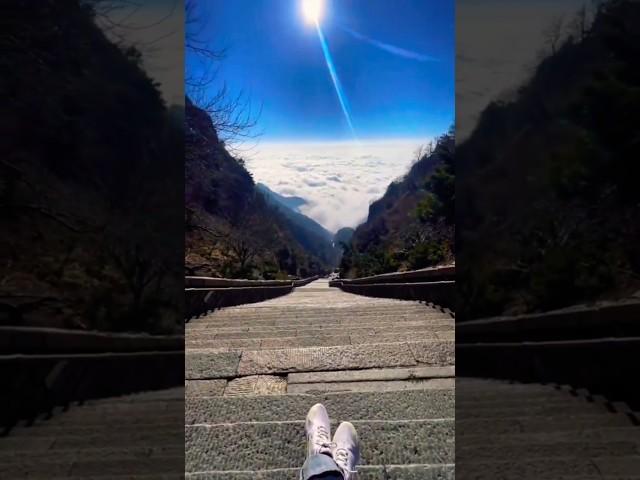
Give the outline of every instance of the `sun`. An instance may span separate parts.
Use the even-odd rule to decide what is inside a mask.
[[[324,12],[324,0],[302,0],[302,9],[305,20],[308,24],[319,24],[323,16]]]

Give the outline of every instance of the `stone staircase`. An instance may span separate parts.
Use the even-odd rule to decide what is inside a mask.
[[[637,416],[622,404],[611,404],[603,398],[567,386],[511,383],[503,381],[461,378],[456,385],[459,400],[456,405],[456,471],[459,479],[493,480],[500,479],[538,480],[577,479],[640,480],[640,429]]]
[[[8,436],[0,437],[0,479],[74,480],[87,479],[175,480],[184,477],[184,432],[182,426],[184,414],[184,388],[171,389],[86,402],[82,405],[71,406],[67,411],[56,411],[50,419],[40,418],[30,425],[22,425],[12,430]]]
[[[295,479],[305,458],[304,420],[310,407],[318,401],[326,405],[335,429],[341,420],[354,423],[363,444],[359,479],[446,479],[454,477],[454,320],[447,312],[415,302],[361,297],[329,288],[327,281],[320,280],[295,290],[289,295],[261,303],[228,308],[189,322],[186,334],[186,368],[185,447],[187,479]]]

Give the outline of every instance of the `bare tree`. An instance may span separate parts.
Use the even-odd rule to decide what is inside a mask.
[[[414,152],[414,162],[417,162],[421,160],[425,157],[430,155],[433,153],[434,147],[433,141],[429,141],[427,144],[423,144],[418,147]]]
[[[201,68],[196,71],[187,71],[185,79],[186,90],[193,103],[209,115],[219,136],[232,151],[237,150],[247,141],[258,138],[261,134],[255,131],[263,107],[254,108],[252,100],[244,91],[240,90],[237,94],[231,92],[227,84],[219,81],[221,61],[226,57],[227,48],[213,48],[208,34],[208,19],[198,7],[195,0],[185,0],[185,48],[186,54],[198,59]]]
[[[552,21],[543,31],[545,45],[549,48],[551,54],[555,54],[562,43],[565,33],[565,17],[561,15],[552,20]]]
[[[587,35],[589,26],[589,18],[586,4],[585,6],[584,4],[576,13],[569,25],[571,33],[577,40],[581,41],[585,39]]]

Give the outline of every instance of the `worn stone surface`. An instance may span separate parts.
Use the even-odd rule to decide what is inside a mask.
[[[408,344],[417,362],[421,364],[437,366],[440,365],[452,365],[455,361],[455,342],[445,340],[439,341],[423,342],[409,342]]]
[[[227,470],[251,470],[299,467],[304,460],[306,451],[306,440],[304,430],[304,420],[296,423],[240,424],[228,424],[213,428],[202,426],[191,426],[186,428],[185,438],[186,456],[186,467],[188,471]],[[430,420],[415,422],[353,422],[361,438],[366,439],[361,452],[363,464],[381,465],[386,464],[433,464],[452,463],[454,458],[454,433],[455,423],[452,418],[444,421]]]
[[[443,339],[453,340],[454,321],[450,316],[418,302],[363,297],[328,288],[327,281],[319,281],[295,290],[292,294],[263,302],[224,309],[190,322],[186,328],[187,370],[193,378],[224,378],[228,380],[222,397],[192,394],[187,397],[185,412],[186,432],[187,478],[262,479],[295,478],[304,459],[305,444],[304,423],[309,408],[316,403],[325,404],[336,429],[338,421],[352,420],[363,439],[361,479],[436,479],[453,478],[454,372],[452,358],[444,354]],[[434,364],[420,365],[408,342],[426,342],[422,356]],[[288,373],[307,375],[317,372],[321,376],[304,383],[287,384]],[[297,389],[316,393],[295,393]]]
[[[185,379],[210,379],[230,377],[235,376],[237,372],[241,354],[240,352],[211,353],[204,350],[197,353],[191,353],[187,352],[185,356]]]
[[[287,392],[291,394],[304,393],[347,392],[373,392],[396,391],[436,389],[451,389],[455,387],[455,380],[446,378],[439,378],[435,379],[398,380],[388,381],[368,381],[346,382],[306,383],[288,385]]]
[[[368,368],[415,365],[416,361],[406,342],[396,344],[380,344],[349,346],[322,347],[276,350],[252,351],[243,352],[238,369],[238,375],[246,375],[268,373],[277,373]]]
[[[66,411],[57,411],[51,419],[37,421],[31,426],[17,426],[8,436],[0,438],[0,479],[62,479],[155,478],[178,479],[184,472],[184,428],[182,424],[184,412],[184,388],[90,401],[83,405],[73,405]]]
[[[406,368],[354,370],[335,371],[327,372],[293,373],[288,375],[287,380],[289,384],[298,383],[341,382],[370,381],[401,380],[451,377],[455,377],[455,367],[451,366],[443,367],[416,367]]]
[[[373,420],[404,420],[438,418],[453,418],[455,413],[455,391],[450,390],[423,390],[400,392],[326,394],[320,395],[288,395],[268,397],[233,397],[187,398],[185,405],[185,424],[205,423],[212,424],[231,423],[241,418],[243,422],[263,422],[304,421],[310,407],[316,403],[324,404],[333,420],[340,421],[364,419]]]
[[[243,396],[274,395],[278,395],[286,393],[287,386],[287,382],[285,378],[276,376],[260,375],[252,376],[238,378],[230,381],[224,393],[225,396]]]
[[[223,394],[227,381],[225,380],[185,380],[185,397],[206,396],[218,396]]]
[[[453,465],[408,465],[406,466],[361,466],[358,470],[358,480],[455,480],[455,470]],[[186,478],[190,480],[299,480],[299,471],[297,467],[284,470],[260,471],[243,472],[239,473],[235,472],[188,474]]]

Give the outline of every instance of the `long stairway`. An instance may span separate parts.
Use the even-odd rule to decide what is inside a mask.
[[[360,479],[454,479],[454,319],[445,312],[416,302],[362,297],[328,287],[327,280],[318,280],[286,296],[260,303],[224,309],[190,322],[186,334],[186,368],[185,446],[187,479],[295,479],[305,456],[304,419],[309,408],[319,401],[326,406],[335,428],[340,421],[353,421],[362,441]]]
[[[126,480],[177,480],[184,477],[184,439],[182,425],[184,410],[184,389],[180,388],[89,401],[81,405],[75,405],[64,411],[57,410],[50,419],[42,417],[29,425],[21,425],[11,431],[8,436],[0,437],[0,478],[10,480],[24,479],[53,480]]]
[[[458,378],[457,385],[456,423],[458,430],[456,441],[456,472],[458,479],[491,480],[511,479],[524,480],[640,480],[640,429],[637,416],[623,404],[609,402],[584,390],[575,390],[568,386],[512,383],[506,381]]]

